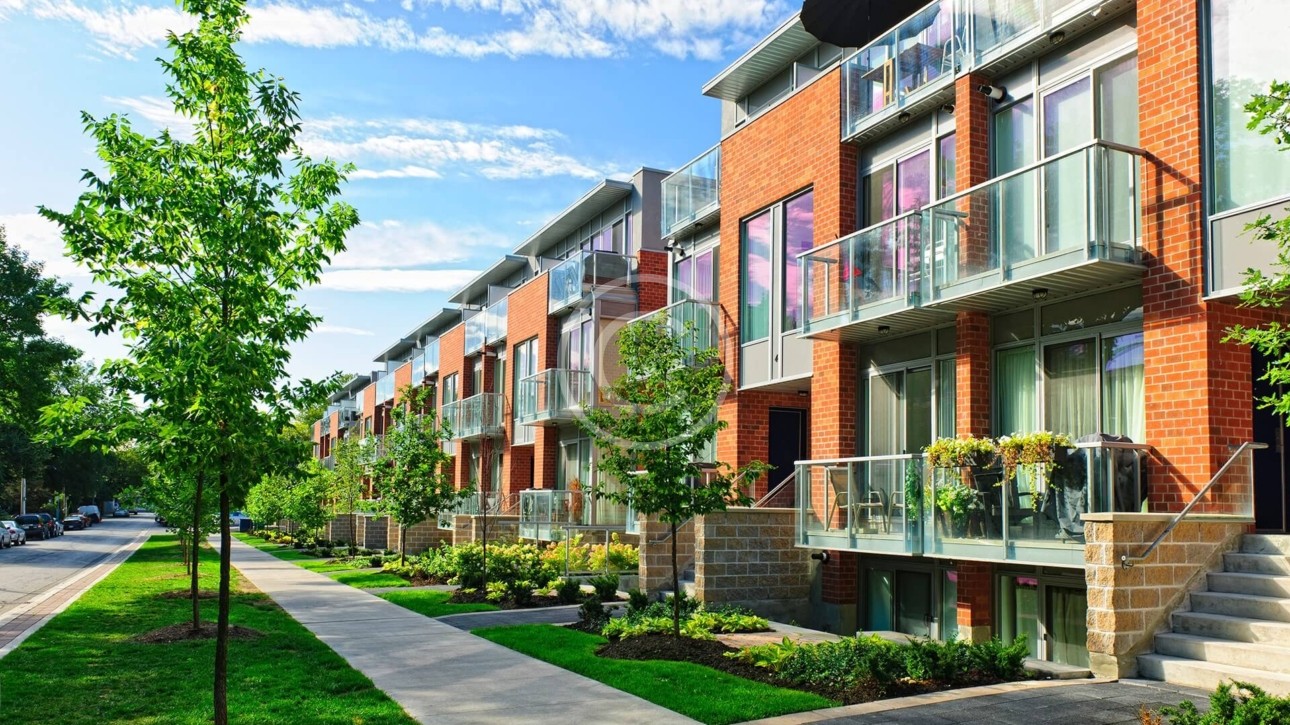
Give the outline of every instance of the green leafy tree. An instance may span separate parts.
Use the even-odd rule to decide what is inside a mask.
[[[472,488],[456,489],[452,481],[449,469],[451,458],[442,445],[451,439],[451,433],[439,420],[433,405],[433,390],[427,387],[407,386],[401,390],[401,403],[392,410],[392,423],[385,433],[384,454],[373,463],[372,472],[376,484],[382,493],[382,508],[400,526],[400,562],[405,561],[407,528],[454,509],[473,494]]]
[[[247,512],[256,523],[266,526],[272,525],[288,517],[287,508],[287,479],[280,475],[266,475],[248,491],[246,502]]]
[[[330,497],[335,502],[340,513],[350,516],[351,543],[350,543],[351,555],[355,554],[357,549],[356,534],[357,506],[363,495],[364,478],[369,468],[367,452],[357,437],[344,437],[333,443],[332,451],[334,467],[330,474]]]
[[[97,331],[121,330],[129,349],[129,376],[152,405],[166,405],[164,422],[178,430],[175,466],[208,473],[220,510],[219,598],[214,670],[214,722],[228,723],[227,693],[230,556],[229,511],[266,469],[264,451],[275,450],[290,406],[280,388],[292,344],[306,337],[318,319],[296,301],[297,291],[318,281],[324,264],[344,247],[344,235],[359,221],[353,207],[335,202],[346,170],[329,161],[317,162],[304,155],[296,139],[299,132],[298,96],[266,71],[249,72],[235,48],[249,17],[241,0],[181,0],[182,8],[196,16],[196,29],[167,39],[174,58],[160,62],[169,79],[166,91],[178,115],[192,122],[192,140],[180,140],[167,131],[151,139],[134,131],[128,119],[115,115],[99,119],[83,113],[85,127],[95,140],[105,171],[85,171],[86,189],[71,212],[40,211],[61,226],[69,257],[88,268],[96,281],[115,288],[113,299],[62,308],[65,313],[88,316]]]
[[[589,410],[579,424],[597,445],[599,479],[591,489],[594,496],[633,506],[636,512],[656,516],[670,526],[673,597],[673,636],[680,636],[680,587],[677,557],[677,528],[692,517],[726,509],[728,505],[748,505],[750,501],[739,482],[752,483],[766,468],[757,461],[735,470],[726,463],[703,461],[716,434],[728,424],[717,417],[717,405],[728,388],[725,369],[715,348],[700,348],[700,334],[692,322],[674,333],[664,320],[648,318],[627,326],[619,334],[618,345],[623,373],[606,392],[617,405]]]
[[[326,504],[329,488],[329,482],[323,468],[315,462],[311,462],[301,467],[297,476],[290,480],[287,489],[286,510],[287,516],[305,530],[316,533],[325,525],[329,517]]]
[[[1275,219],[1270,215],[1264,215],[1246,227],[1258,241],[1272,243],[1276,248],[1276,258],[1269,272],[1253,268],[1245,272],[1245,287],[1240,295],[1242,306],[1264,310],[1271,320],[1263,324],[1249,326],[1237,325],[1229,329],[1226,340],[1234,341],[1258,351],[1267,361],[1267,368],[1260,378],[1269,383],[1274,390],[1288,390],[1290,385],[1290,328],[1285,321],[1284,311],[1290,299],[1290,216]],[[1256,94],[1244,107],[1251,116],[1248,127],[1270,136],[1282,152],[1290,148],[1290,82],[1274,81],[1266,94]],[[1282,392],[1268,395],[1259,402],[1283,416],[1290,415],[1290,393]]]

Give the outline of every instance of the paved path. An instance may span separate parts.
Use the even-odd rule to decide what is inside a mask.
[[[964,723],[987,723],[1005,725],[1140,725],[1139,710],[1144,707],[1152,711],[1190,699],[1203,711],[1208,709],[1208,692],[1146,680],[1126,680],[1117,682],[1063,681],[1023,682],[931,694],[795,714],[755,721],[755,725],[802,725],[806,723],[826,723],[830,725],[880,725],[895,724],[942,725]]]
[[[0,607],[0,659],[12,651],[56,615],[64,610],[92,586],[105,577],[132,554],[150,535],[162,532],[148,516],[148,521],[119,519],[96,526],[90,531],[110,527],[111,535],[101,535],[97,542],[87,542],[85,550],[70,556],[64,548],[61,555],[52,545],[74,539],[77,535],[91,533],[77,531],[52,540],[31,542],[25,546],[3,552],[7,554],[43,544],[51,546],[25,563],[0,560],[0,570],[8,598]],[[53,579],[41,579],[45,585],[40,589],[16,579],[42,563],[58,575]],[[75,566],[71,562],[84,562]]]
[[[446,724],[522,722],[526,725],[564,725],[575,720],[666,725],[693,721],[639,698],[505,648],[289,563],[234,540],[232,561],[247,579],[405,708],[410,715],[422,723]]]

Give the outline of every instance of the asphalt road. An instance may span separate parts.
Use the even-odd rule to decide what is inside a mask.
[[[64,536],[42,541],[32,540],[24,546],[15,546],[0,550],[0,615],[58,584],[76,576],[105,558],[145,530],[161,532],[165,530],[154,522],[151,514],[140,514],[129,518],[107,519],[87,530],[67,532]]]

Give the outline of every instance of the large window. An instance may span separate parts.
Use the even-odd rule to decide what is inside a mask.
[[[784,332],[801,328],[803,308],[801,298],[801,268],[797,255],[810,250],[813,246],[813,222],[814,216],[813,193],[807,193],[790,200],[785,206],[783,272],[783,309],[782,328]]]
[[[1290,4],[1282,0],[1209,0],[1209,19],[1212,132],[1212,173],[1210,185],[1213,212],[1217,213],[1270,200],[1290,193],[1290,155],[1280,153],[1268,137],[1247,128],[1249,118],[1243,107],[1255,93],[1266,93],[1272,80],[1286,78],[1284,41],[1290,34]]]
[[[559,356],[559,368],[573,370],[592,371],[595,354],[595,336],[593,320],[589,317],[575,315],[565,322],[561,334],[558,356]]]
[[[531,385],[523,385],[522,381],[538,372],[537,347],[538,341],[536,337],[514,345],[514,372],[513,408],[516,416],[535,415],[537,404],[536,387]],[[535,442],[535,427],[528,425],[513,425],[512,444],[525,444]]]
[[[743,222],[741,235],[742,273],[742,316],[740,322],[742,342],[749,343],[798,329],[801,324],[801,273],[797,255],[813,247],[814,212],[813,192],[806,192],[783,202]],[[777,323],[772,331],[773,318]],[[778,314],[773,308],[778,303]]]
[[[716,301],[716,261],[717,249],[714,245],[701,249],[689,251],[674,263],[674,274],[672,288],[672,301],[677,302],[686,300],[707,301]]]
[[[772,269],[771,254],[773,235],[773,213],[769,210],[745,221],[742,226],[741,242],[742,264],[742,309],[740,323],[742,342],[750,342],[766,338],[770,333]]]

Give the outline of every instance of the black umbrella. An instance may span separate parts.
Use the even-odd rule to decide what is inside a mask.
[[[804,0],[800,18],[806,30],[822,42],[844,47],[862,47],[889,30],[923,6],[927,0]]]

